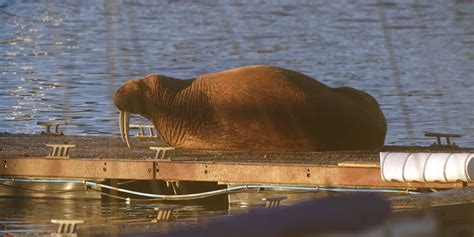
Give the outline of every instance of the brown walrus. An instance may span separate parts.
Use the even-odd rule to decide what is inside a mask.
[[[122,137],[128,142],[129,113],[139,114],[151,121],[164,142],[171,146],[186,149],[231,149],[254,150],[350,150],[373,149],[381,147],[384,143],[387,127],[386,120],[376,100],[367,93],[348,87],[331,88],[306,75],[282,68],[260,65],[243,67],[204,75],[192,79],[182,80],[160,75],[150,75],[145,78],[127,81],[116,93],[114,103],[121,112],[120,123]]]

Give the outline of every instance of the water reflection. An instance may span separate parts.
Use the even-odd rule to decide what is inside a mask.
[[[148,223],[157,216],[153,208],[161,204],[158,203],[133,203],[127,206],[125,203],[103,202],[98,200],[48,199],[28,198],[24,199],[14,198],[0,198],[0,205],[2,208],[0,212],[0,235],[8,233],[42,233],[55,231],[57,226],[50,223],[50,219],[81,219],[86,220],[86,224],[93,225],[108,223],[108,224],[129,223]],[[173,214],[176,220],[194,223],[199,219],[201,220],[217,216],[226,214],[226,211],[211,211],[201,206],[183,206]]]

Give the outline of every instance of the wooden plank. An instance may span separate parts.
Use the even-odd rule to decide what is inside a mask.
[[[35,158],[3,158],[1,161],[3,167],[0,167],[0,176],[36,177],[76,178],[85,179],[134,179],[151,180],[154,178],[153,169],[154,165],[152,161],[144,161],[136,162],[128,160],[92,159],[79,159]]]

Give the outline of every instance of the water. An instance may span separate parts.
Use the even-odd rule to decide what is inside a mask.
[[[474,1],[433,1],[423,0],[383,2],[378,0],[360,1],[260,1],[77,1],[0,1],[0,132],[21,133],[36,133],[43,129],[36,125],[36,121],[55,120],[71,120],[72,124],[66,128],[66,134],[89,135],[117,135],[117,112],[112,103],[113,93],[125,80],[152,73],[158,73],[180,78],[190,78],[200,74],[251,64],[266,64],[284,67],[305,73],[331,86],[351,86],[368,92],[378,100],[388,120],[388,133],[385,144],[412,145],[430,145],[432,140],[423,137],[423,131],[451,132],[465,135],[454,142],[464,146],[474,146]]]
[[[71,120],[73,124],[66,129],[68,134],[92,135],[117,134],[117,111],[111,102],[115,90],[127,79],[156,72],[180,78],[190,78],[200,74],[251,64],[269,64],[288,68],[308,74],[331,86],[351,86],[368,92],[376,97],[388,119],[387,144],[426,145],[432,142],[423,137],[423,131],[456,132],[465,136],[456,143],[466,146],[474,146],[474,25],[474,3],[470,1],[402,1],[383,3],[374,0],[353,2],[299,1],[256,2],[250,1],[201,1],[192,3],[184,1],[99,1],[79,2],[73,1],[41,2],[0,1],[0,132],[33,133],[40,131],[36,121],[63,119]]]
[[[42,234],[57,230],[58,224],[51,224],[51,219],[68,219],[75,220],[79,219],[86,220],[86,224],[90,225],[105,224],[141,224],[150,223],[152,219],[156,218],[157,213],[153,209],[160,204],[152,203],[135,203],[128,205],[123,202],[119,203],[102,202],[99,200],[91,200],[83,201],[79,200],[63,199],[54,200],[50,199],[20,199],[0,198],[0,205],[2,209],[0,212],[0,235],[8,233],[13,234]],[[201,219],[207,219],[215,216],[227,214],[227,211],[210,211],[201,206],[183,206],[174,212],[173,217],[178,221],[187,225],[197,223],[197,218]]]

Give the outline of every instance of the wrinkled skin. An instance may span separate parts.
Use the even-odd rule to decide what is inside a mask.
[[[186,149],[213,149],[270,150],[351,150],[376,149],[383,146],[387,128],[386,120],[376,100],[366,93],[349,87],[331,88],[304,74],[281,68],[259,65],[238,68],[196,77],[188,80],[182,80],[159,75],[150,75],[141,79],[127,81],[116,93],[114,103],[120,111],[141,115],[153,123],[164,142],[171,146]],[[128,123],[127,118],[121,115],[121,124],[124,140],[128,140]]]

